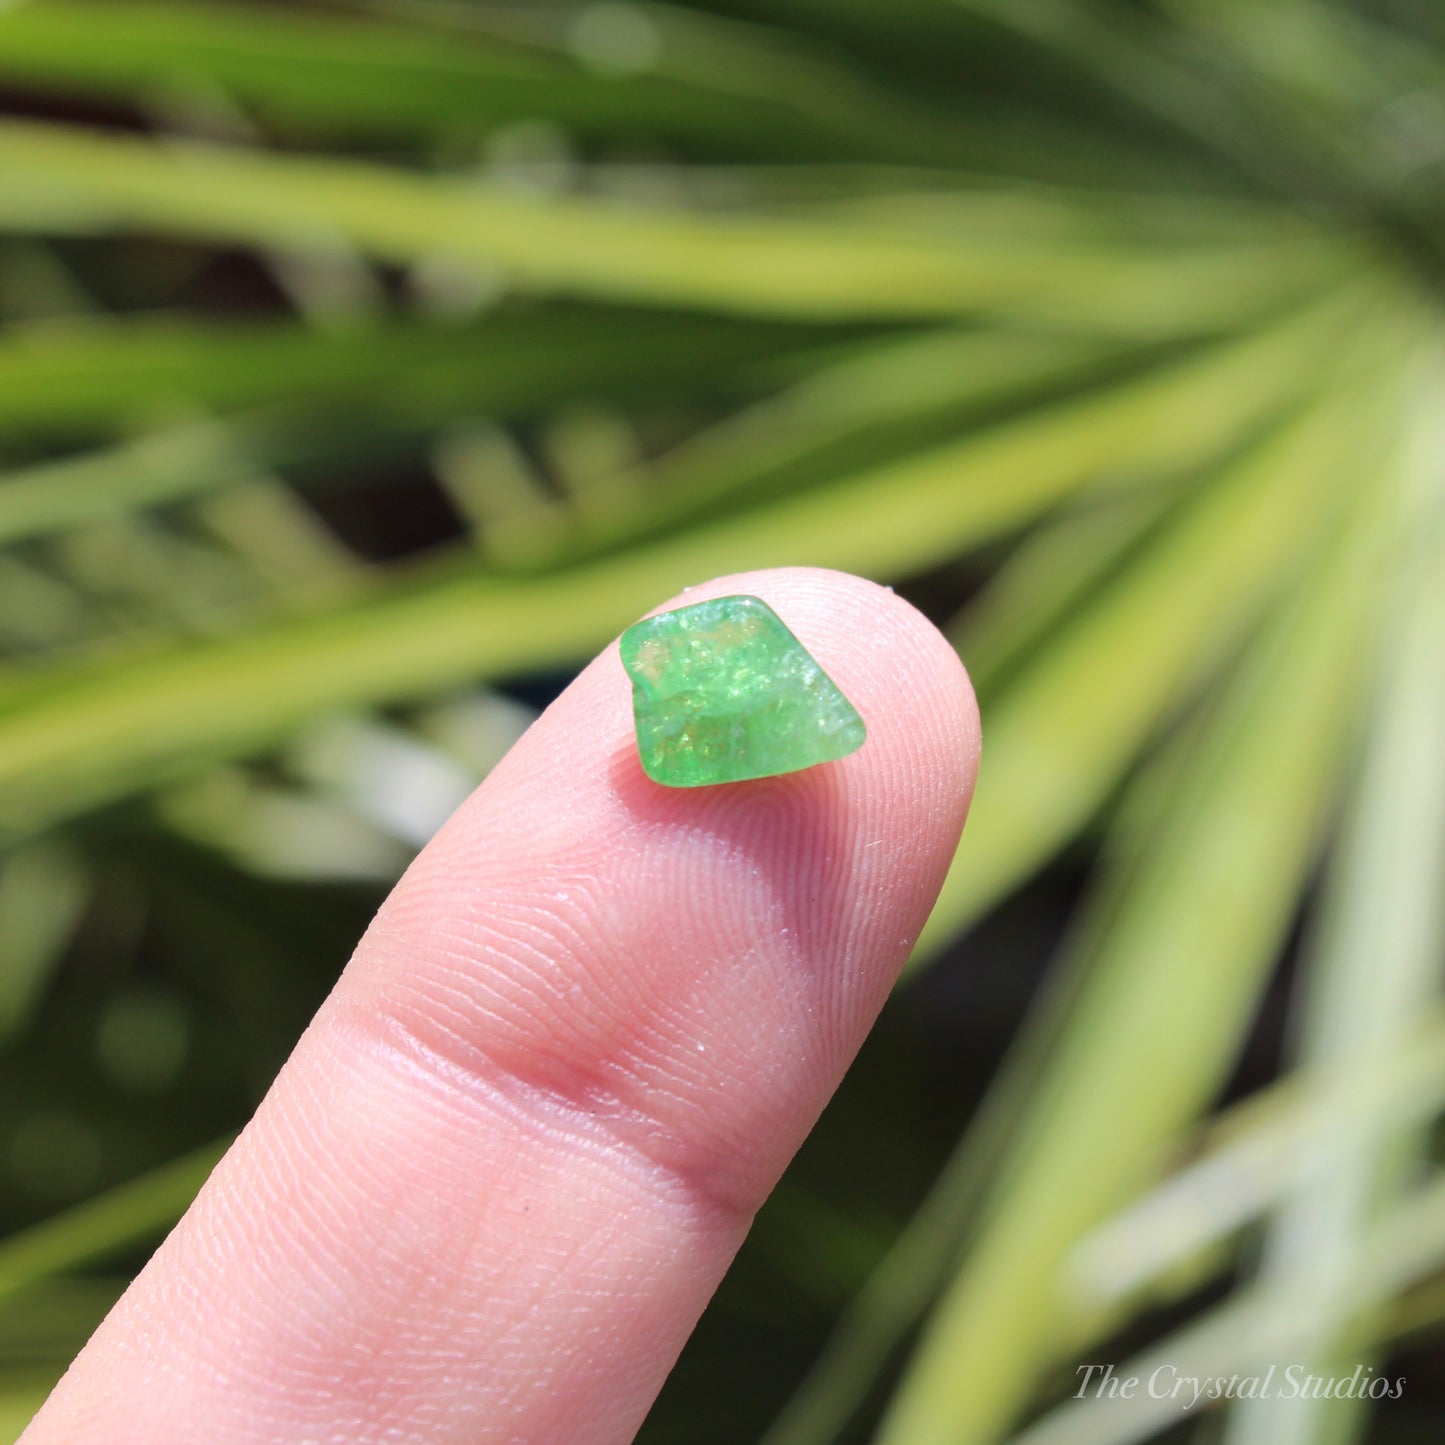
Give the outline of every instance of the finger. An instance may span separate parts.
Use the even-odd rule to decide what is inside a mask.
[[[978,732],[971,692],[955,655],[931,624],[890,592],[844,574],[791,568],[720,579],[680,601],[747,591],[768,600],[861,711],[869,739],[852,757],[786,777],[698,790],[661,789],[642,774],[633,741],[629,684],[612,645],[578,677],[424,851],[394,891],[242,1139],[75,1364],[26,1436],[26,1445],[190,1441],[620,1442],[630,1439],[761,1202],[839,1081],[918,934],[958,840],[976,767]]]

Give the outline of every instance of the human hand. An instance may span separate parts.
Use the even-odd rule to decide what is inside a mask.
[[[953,649],[922,616],[888,591],[844,574],[793,568],[718,579],[678,602],[748,592],[771,603],[866,718],[868,743],[846,760],[783,777],[697,790],[662,789],[642,775],[633,740],[630,687],[612,645],[575,680],[424,850],[378,913],[349,965],[239,1141],[23,1435],[21,1445],[260,1445],[264,1442],[425,1442],[429,1445],[619,1445],[632,1437],[760,1205],[852,1060],[925,921],[958,840],[977,768],[978,726],[971,690]]]

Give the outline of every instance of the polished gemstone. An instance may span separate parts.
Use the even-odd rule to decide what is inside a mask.
[[[645,773],[657,783],[674,787],[693,787],[779,775],[844,757],[861,747],[867,734],[861,717],[830,678],[767,604],[753,596],[729,596],[682,607],[645,619],[627,630],[621,638],[621,658],[632,681],[638,750]]]

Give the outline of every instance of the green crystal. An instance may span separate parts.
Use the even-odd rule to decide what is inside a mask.
[[[651,779],[668,787],[691,787],[759,778],[792,772],[849,755],[862,745],[867,734],[863,720],[830,678],[766,603],[753,596],[730,596],[686,606],[645,619],[627,630],[620,640],[622,662],[632,681],[638,748],[643,769]]]

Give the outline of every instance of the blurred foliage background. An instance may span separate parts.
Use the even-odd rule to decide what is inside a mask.
[[[891,581],[949,631],[978,681],[988,744],[973,820],[914,968],[825,1120],[770,1204],[644,1431],[645,1442],[1108,1445],[1157,1437],[1245,1445],[1438,1441],[1445,1416],[1445,1196],[1435,1122],[1445,1102],[1441,903],[1445,866],[1445,15],[1433,0],[709,0],[694,2],[11,0],[0,5],[0,1363],[0,1435],[12,1439],[261,1094],[391,879],[585,656],[677,587],[734,568],[814,562]],[[1187,1414],[1150,1400],[1076,1400],[1078,1364],[1109,1361],[1123,1374],[1258,1375],[1271,1365],[1407,1379],[1399,1401],[1225,1401]]]

